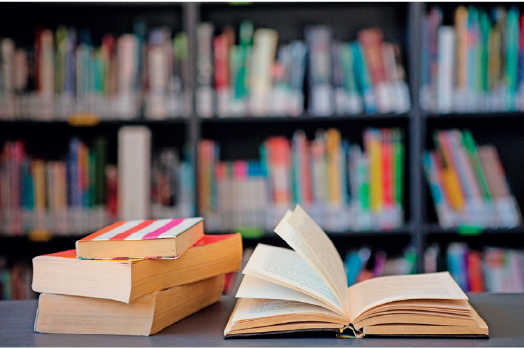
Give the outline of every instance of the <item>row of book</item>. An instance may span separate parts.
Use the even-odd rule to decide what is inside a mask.
[[[257,116],[299,116],[303,114],[306,99],[308,114],[315,116],[324,116],[368,113],[407,112],[410,108],[409,90],[405,81],[405,74],[398,45],[385,42],[380,28],[372,28],[359,31],[356,41],[342,43],[336,39],[331,28],[326,25],[312,25],[305,28],[305,41],[294,40],[286,44],[278,45],[278,31],[264,27],[255,29],[252,22],[246,20],[240,23],[237,40],[233,27],[227,26],[215,36],[216,27],[209,21],[198,26],[196,113],[202,117]],[[309,79],[305,85],[305,75]]]
[[[439,225],[445,228],[463,226],[486,227],[505,227],[509,228],[517,226],[522,222],[520,210],[517,203],[510,190],[501,161],[495,147],[491,145],[477,146],[470,131],[466,130],[462,131],[456,129],[447,131],[439,131],[434,134],[434,140],[437,151],[426,151],[423,156],[423,163],[437,214]]]
[[[400,129],[365,129],[364,134],[364,152],[359,144],[351,144],[342,138],[338,129],[318,130],[314,138],[310,142],[303,131],[297,131],[291,141],[284,137],[269,137],[260,147],[260,161],[240,161],[228,162],[220,161],[220,146],[212,140],[202,140],[199,145],[199,210],[206,218],[207,227],[212,230],[228,230],[240,226],[253,226],[271,230],[277,223],[284,212],[298,203],[326,230],[336,232],[350,230],[380,230],[397,228],[403,224],[404,152],[403,137]]]
[[[134,335],[148,335],[153,334],[181,319],[219,301],[224,289],[224,275],[238,271],[242,257],[242,242],[240,234],[205,235],[202,217],[181,219],[139,220],[119,221],[77,241],[74,249],[35,257],[33,261],[33,273],[32,290],[40,293],[34,328],[36,332],[51,333]]]
[[[416,273],[416,250],[412,247],[408,247],[400,257],[388,257],[383,250],[373,251],[369,247],[364,247],[357,250],[351,250],[346,253],[344,260],[344,264],[348,282],[348,286],[376,277],[396,275],[407,275]]]
[[[0,119],[24,118],[39,119],[64,119],[76,114],[95,114],[105,118],[132,118],[140,115],[143,107],[146,118],[160,118],[186,116],[192,111],[188,82],[189,77],[187,36],[183,33],[178,33],[172,38],[170,28],[152,28],[147,34],[145,21],[135,21],[133,33],[116,36],[108,33],[102,37],[100,46],[96,44],[88,29],[77,31],[72,27],[60,26],[54,31],[40,27],[36,29],[34,45],[29,47],[19,46],[10,38],[0,39]]]
[[[7,264],[7,259],[4,257],[0,257],[0,300],[19,300],[36,298],[36,293],[32,291],[31,287],[32,275],[32,268],[20,261],[17,262],[10,267]]]
[[[147,219],[158,219],[170,217],[192,217],[195,212],[195,192],[193,168],[188,162],[182,161],[174,148],[166,148],[154,153],[150,162],[152,150],[147,140],[150,135],[147,129],[142,128],[138,129],[122,127],[119,132],[118,166],[109,163],[108,140],[103,137],[95,137],[90,148],[77,137],[71,138],[65,160],[46,161],[33,157],[26,153],[23,141],[6,142],[0,157],[0,226],[1,234],[10,235],[20,235],[38,231],[45,231],[57,235],[71,235],[84,234],[97,230],[115,220],[129,217]]]
[[[108,164],[107,141],[102,136],[94,139],[92,147],[88,148],[79,138],[73,137],[69,143],[66,160],[60,161],[46,161],[30,157],[26,152],[23,141],[6,142],[0,160],[0,192],[1,230],[3,234],[18,235],[40,229],[51,231],[55,234],[62,235],[77,233],[86,233],[97,229],[116,219],[117,211],[117,187],[116,167]]]
[[[423,27],[423,43],[422,64],[421,105],[424,109],[439,113],[491,111],[507,111],[524,110],[524,30],[523,17],[515,6],[507,10],[500,6],[487,11],[482,7],[470,6],[459,6],[454,13],[454,25],[443,25],[443,13],[439,7],[433,7],[424,18]]]
[[[520,249],[495,247],[487,246],[480,250],[469,247],[466,243],[460,242],[451,242],[445,250],[441,250],[438,245],[431,246],[426,250],[425,255],[426,273],[438,270],[449,270],[452,276],[461,288],[466,292],[524,292],[524,251]]]

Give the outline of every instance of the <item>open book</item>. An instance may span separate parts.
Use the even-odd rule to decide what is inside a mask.
[[[361,338],[367,335],[488,337],[488,327],[471,306],[467,297],[448,272],[416,275],[389,276],[372,279],[347,287],[347,280],[342,260],[333,244],[324,232],[307,214],[301,207],[297,206],[294,212],[288,211],[275,230],[294,250],[258,244],[243,272],[244,277],[237,294],[238,300],[224,332],[226,338],[243,337],[261,334],[319,331],[334,331],[340,337],[348,336]]]

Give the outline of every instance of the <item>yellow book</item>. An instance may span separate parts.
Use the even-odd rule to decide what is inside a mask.
[[[340,169],[340,161],[341,153],[340,155],[341,139],[340,132],[336,129],[329,129],[326,133],[327,155],[328,181],[328,202],[335,204],[341,204],[341,187],[340,180],[341,182]]]
[[[463,210],[464,204],[464,200],[460,188],[457,177],[452,169],[448,167],[443,169],[441,176],[443,180],[445,189],[450,199],[451,206],[455,209],[459,211]]]
[[[369,171],[370,175],[370,198],[371,210],[374,212],[378,212],[382,208],[383,202],[383,187],[382,189],[383,182],[382,178],[381,149],[380,133],[375,130],[370,130],[365,132],[364,139],[370,161],[370,167]]]
[[[45,211],[46,207],[46,189],[45,191],[46,183],[46,177],[45,172],[46,170],[44,161],[40,160],[34,160],[32,166],[32,174],[34,182],[34,203],[36,211]]]

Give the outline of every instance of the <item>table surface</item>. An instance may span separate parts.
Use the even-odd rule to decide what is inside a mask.
[[[156,334],[148,337],[136,336],[48,334],[35,333],[33,328],[37,305],[37,300],[15,301],[0,301],[0,347],[23,347],[30,346],[53,347],[144,347],[152,346],[189,347],[245,347],[252,346],[273,347],[302,347],[353,346],[357,347],[368,346],[408,347],[437,346],[451,347],[456,346],[467,346],[492,347],[499,346],[524,347],[524,294],[469,294],[470,302],[489,327],[490,339],[392,338],[341,339],[320,337],[224,339],[223,331],[235,302],[234,297],[222,297],[221,301],[210,306],[168,327]]]

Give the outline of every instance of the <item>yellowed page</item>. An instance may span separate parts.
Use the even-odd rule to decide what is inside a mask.
[[[293,212],[288,211],[284,217],[276,227],[275,232],[291,246],[316,272],[324,281],[344,306],[346,313],[348,308],[345,303],[347,298],[347,279],[342,259],[332,242],[325,233],[298,204]]]
[[[367,310],[372,308],[378,305],[394,301],[413,299],[469,299],[452,278],[448,271],[440,273],[433,273],[413,275],[391,276],[381,277],[364,281],[356,284],[348,288],[348,296],[350,308],[350,318],[354,319]]]
[[[233,315],[233,321],[253,319],[257,319],[265,317],[270,317],[286,315],[291,313],[298,314],[322,314],[327,315],[335,319],[340,318],[342,324],[345,320],[335,313],[325,308],[299,302],[280,300],[252,299],[246,298],[242,298],[237,301],[237,305]]]
[[[242,273],[249,275],[282,285],[307,294],[320,300],[338,309],[346,315],[345,309],[333,292],[313,269],[294,251],[289,249],[271,246],[263,244],[258,244]]]
[[[342,316],[346,315],[334,307],[306,294],[281,285],[249,275],[244,275],[242,282],[236,294],[237,298],[275,299],[295,301],[301,302],[323,307],[340,314]]]

